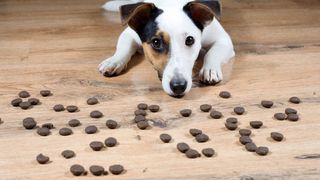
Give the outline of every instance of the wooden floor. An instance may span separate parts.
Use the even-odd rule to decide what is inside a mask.
[[[68,170],[72,164],[82,164],[86,169],[95,164],[107,167],[118,163],[124,165],[126,172],[121,176],[107,175],[105,179],[239,179],[249,176],[259,179],[320,179],[320,22],[320,0],[224,0],[222,24],[230,34],[234,42],[237,55],[229,81],[216,86],[204,87],[195,86],[188,95],[181,99],[175,99],[165,94],[155,72],[142,55],[137,55],[127,72],[119,77],[107,78],[100,75],[97,70],[97,65],[114,52],[117,38],[122,30],[117,13],[107,13],[100,9],[105,0],[27,0],[0,0],[0,116],[4,122],[0,126],[0,179],[75,179]],[[236,116],[232,112],[233,107],[239,105],[244,106],[248,113],[238,117],[241,128],[247,128],[250,120],[260,120],[264,122],[263,128],[253,131],[252,138],[257,145],[269,147],[271,153],[264,157],[247,152],[239,143],[237,131],[227,131],[224,127],[224,122],[227,117]],[[133,115],[136,105],[141,102],[161,105],[161,112],[147,116],[158,122],[150,130],[140,131],[132,123]],[[176,150],[177,142],[187,142],[191,147],[200,151],[206,147],[213,147],[217,153],[213,158],[188,159]],[[34,117],[40,125],[46,122],[52,122],[57,127],[49,137],[39,137],[34,130],[26,131],[22,126],[22,119],[29,116]],[[13,108],[10,104],[20,90],[27,90],[35,97],[40,98],[42,104],[28,110]],[[99,152],[93,152],[88,145],[93,139],[102,141],[111,135],[118,139],[119,146]],[[300,118],[299,122],[277,121],[272,118],[274,113],[283,112],[286,107],[296,108],[299,112]],[[78,118],[83,125],[74,129],[74,134],[67,137],[58,136],[58,129],[64,127],[71,118]],[[210,141],[203,144],[196,143],[187,132],[191,128],[200,128],[210,136]],[[209,118],[207,113],[200,112],[199,106],[204,103],[211,104],[224,115],[223,119],[215,120]],[[51,108],[57,103],[79,105],[80,111],[72,114],[67,112],[55,113]],[[113,119],[119,122],[121,126],[118,130],[109,130],[104,126],[106,119]],[[50,156],[51,164],[39,165],[34,158],[40,153]],[[97,125],[100,129],[98,133],[93,135],[85,135],[83,128],[90,124]],[[282,142],[273,142],[269,137],[272,131],[282,132],[286,139]],[[77,154],[75,158],[67,160],[61,157],[60,152],[66,149],[74,150]],[[275,104],[271,109],[264,109],[258,105],[262,99],[274,100]],[[165,132],[172,135],[173,141],[168,144],[161,143],[158,135]],[[93,110],[101,110],[105,116],[97,121],[89,118],[89,113]],[[190,107],[194,113],[190,118],[180,118],[179,110]],[[220,99],[217,94],[222,90],[228,90],[233,94],[231,99]],[[86,105],[86,98],[96,96],[100,101],[99,105],[91,106]],[[43,89],[50,89],[54,95],[43,99],[38,92]],[[299,96],[303,102],[297,105],[287,102],[290,96]],[[89,173],[84,179],[95,178]],[[308,158],[299,159],[303,155]]]

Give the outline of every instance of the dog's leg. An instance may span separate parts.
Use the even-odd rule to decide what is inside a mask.
[[[112,76],[119,75],[125,68],[127,64],[130,60],[132,56],[133,55],[134,55],[141,44],[141,41],[139,37],[135,31],[128,27],[121,34],[118,40],[118,41],[115,54],[111,57],[101,62],[98,68],[101,73],[106,76]]]
[[[200,81],[206,84],[213,85],[220,82],[223,78],[223,76],[221,68],[222,64],[227,63],[235,55],[233,45],[231,40],[229,36],[225,31],[218,21],[215,18],[209,26],[205,28],[203,33],[202,42],[203,46],[209,48],[204,58],[204,63],[202,68],[199,73],[200,77]]]

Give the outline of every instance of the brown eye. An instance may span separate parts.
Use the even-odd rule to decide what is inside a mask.
[[[185,41],[185,45],[190,46],[194,44],[194,38],[192,36],[188,36]]]
[[[152,39],[151,42],[152,47],[156,50],[158,50],[162,48],[162,44],[161,39],[155,37],[155,38]]]

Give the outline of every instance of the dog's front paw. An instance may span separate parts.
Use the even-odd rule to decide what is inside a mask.
[[[124,64],[122,60],[119,60],[113,57],[111,57],[101,62],[98,67],[99,72],[105,76],[109,77],[119,75],[125,68],[126,64]]]
[[[202,69],[200,71],[199,76],[201,82],[208,85],[214,85],[222,81],[223,77],[222,71],[220,66],[216,65],[218,66],[210,67],[212,68],[202,67]]]

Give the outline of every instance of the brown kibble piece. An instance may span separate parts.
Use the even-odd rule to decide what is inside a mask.
[[[189,145],[183,142],[177,144],[177,148],[180,152],[184,153],[188,150],[190,149]]]
[[[158,112],[160,110],[160,106],[158,105],[151,105],[148,107],[151,112]]]
[[[104,146],[102,142],[98,141],[94,141],[90,143],[90,148],[91,146],[92,150],[96,151],[100,151]]]
[[[214,111],[216,110],[212,111],[211,110],[210,116],[214,119],[220,119],[222,117],[222,113],[218,111]]]
[[[296,114],[288,114],[287,116],[287,120],[292,121],[298,121],[299,120],[299,116]]]
[[[108,147],[112,147],[116,146],[117,142],[116,138],[112,137],[107,137],[109,138],[105,139],[105,145]]]
[[[220,97],[225,98],[230,98],[231,96],[230,92],[226,91],[221,91],[219,94]]]
[[[110,129],[116,129],[118,125],[118,123],[116,121],[112,120],[107,120],[106,122],[106,126]]]
[[[69,121],[68,124],[70,127],[76,127],[81,125],[81,122],[77,119],[73,119]]]
[[[246,110],[242,107],[239,106],[234,108],[234,112],[238,115],[242,115],[245,111]]]
[[[276,132],[271,132],[271,138],[275,140],[276,141],[282,141],[284,137],[283,134]]]
[[[133,113],[137,116],[139,115],[146,116],[147,114],[148,113],[144,110],[139,109],[137,110]]]
[[[64,158],[69,159],[75,156],[75,155],[74,151],[70,150],[64,150],[64,152],[63,150],[61,154]]]
[[[202,131],[198,129],[190,129],[189,132],[191,135],[195,137],[196,136],[203,133],[202,132]]]
[[[94,97],[90,97],[92,98],[87,99],[87,104],[90,105],[94,105],[99,103],[98,99]]]
[[[78,109],[78,107],[73,105],[70,105],[66,107],[67,111],[71,113],[76,112]]]
[[[141,103],[137,105],[137,108],[141,110],[147,110],[148,109],[148,105],[144,103]]]
[[[145,116],[141,115],[137,115],[139,116],[135,116],[134,121],[136,123],[140,122],[141,121],[145,121],[146,120]]]
[[[43,123],[41,127],[50,129],[54,129],[54,125],[51,123],[45,123],[44,125]]]
[[[257,154],[263,156],[268,154],[269,150],[267,147],[261,146],[259,147],[257,147],[256,152]]]
[[[285,112],[287,115],[290,114],[297,114],[297,110],[296,110],[292,108],[287,108],[286,107]]]
[[[248,143],[251,143],[252,141],[252,139],[248,136],[242,136],[239,138],[239,142],[244,145]]]
[[[65,109],[63,105],[62,104],[58,104],[53,107],[54,111],[59,112],[66,110]]]
[[[209,112],[212,108],[212,106],[208,104],[203,104],[200,106],[200,110],[204,112]]]
[[[42,127],[37,129],[37,133],[41,136],[48,136],[50,134],[50,130],[49,129],[45,127]]]
[[[160,139],[165,143],[169,143],[171,141],[172,137],[168,134],[163,133],[163,134],[160,135]]]
[[[28,107],[32,107],[31,106],[30,102],[26,101],[22,102],[18,105],[22,108],[21,109],[25,110],[30,108]]]
[[[263,124],[263,122],[261,121],[251,121],[250,124],[251,127],[255,129],[259,129]]]
[[[69,128],[62,128],[59,130],[59,134],[62,136],[68,136],[72,134],[73,133],[71,129]]]
[[[263,100],[262,102],[261,100],[261,105],[266,108],[271,108],[273,106],[273,102],[268,100]]]
[[[92,174],[96,176],[100,176],[104,174],[105,170],[102,166],[95,165],[91,165],[89,169]]]
[[[90,117],[95,118],[101,118],[103,115],[104,114],[99,111],[95,110],[96,111],[93,111],[90,113]]]
[[[294,96],[295,97],[291,97],[289,100],[289,102],[296,104],[299,104],[301,101],[299,98]]]
[[[237,129],[238,127],[239,126],[235,123],[227,123],[229,122],[225,123],[225,126],[227,129],[232,131]]]
[[[49,90],[41,90],[40,93],[43,97],[46,97],[51,95],[51,91]]]
[[[245,145],[245,149],[250,152],[255,152],[257,148],[256,144],[252,142],[247,143]]]
[[[74,166],[73,164],[70,168],[70,172],[75,176],[79,176],[85,173],[85,170],[83,166],[76,164]]]
[[[206,142],[210,139],[209,138],[206,134],[201,133],[203,134],[200,134],[195,137],[197,142],[202,143]]]
[[[197,151],[193,149],[190,149],[185,152],[185,153],[188,158],[196,158],[201,157],[201,154]]]
[[[149,123],[145,120],[146,121],[141,121],[137,123],[137,127],[142,130],[144,130],[148,128],[149,127]]]
[[[115,164],[117,165],[113,165],[109,167],[109,170],[112,174],[117,175],[121,174],[124,170],[124,167],[121,165]]]
[[[31,105],[38,105],[40,102],[40,100],[36,98],[29,98],[28,101]]]
[[[202,150],[202,154],[207,157],[212,157],[215,153],[214,149],[210,148],[206,148]]]
[[[238,119],[233,117],[230,117],[226,119],[226,123],[231,123],[235,124],[238,123]]]
[[[93,134],[97,132],[98,130],[98,128],[94,125],[89,125],[91,126],[87,126],[85,129],[85,132],[88,134]]]
[[[50,158],[49,157],[44,155],[41,153],[38,155],[37,154],[36,160],[37,160],[39,164],[45,164],[49,162]]]
[[[36,127],[37,123],[34,119],[35,118],[29,117],[25,118],[23,121],[23,125],[25,128],[26,129],[32,129]]]
[[[192,114],[192,110],[190,109],[184,109],[180,111],[180,114],[184,117],[188,117]]]
[[[11,105],[15,107],[18,107],[22,101],[22,99],[21,98],[17,98],[11,101]]]
[[[20,98],[26,98],[30,97],[30,96],[29,92],[25,91],[20,91],[22,92],[18,92],[20,93],[18,94]]]
[[[251,131],[250,129],[240,129],[239,132],[240,136],[250,136],[252,132]]]
[[[284,113],[275,113],[274,116],[275,119],[280,120],[285,120],[286,118],[286,114]]]

